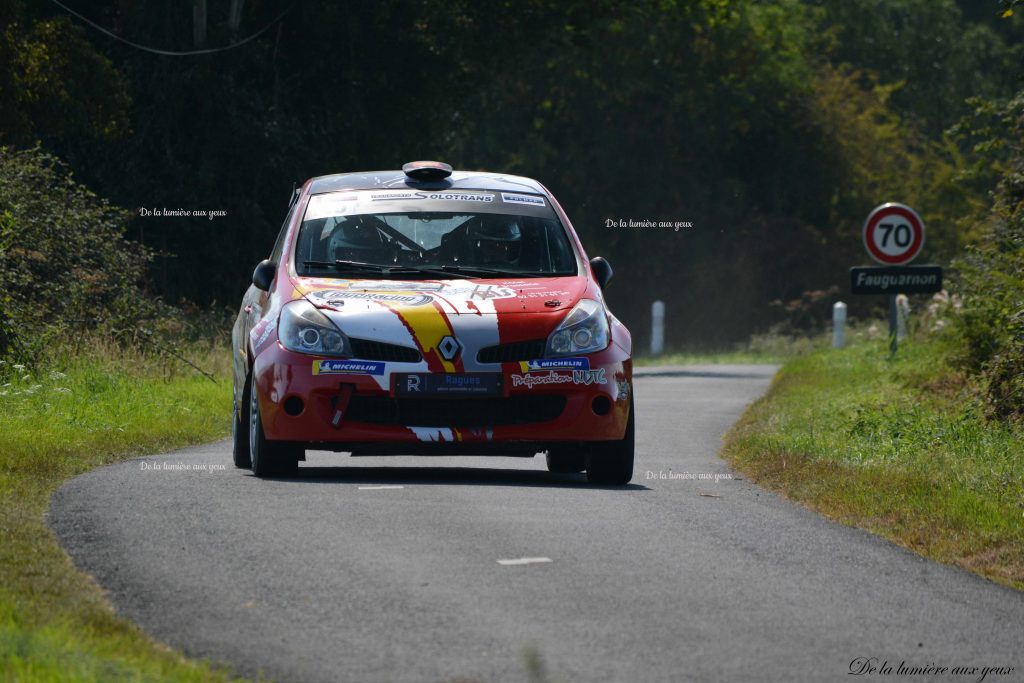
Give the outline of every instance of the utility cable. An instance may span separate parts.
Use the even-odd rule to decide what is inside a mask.
[[[56,5],[73,15],[97,30],[118,41],[137,49],[155,54],[166,56],[189,56],[218,53],[239,47],[255,39],[264,33],[283,18],[293,8],[294,3],[290,5],[282,12],[264,27],[244,39],[224,47],[185,51],[170,51],[150,47],[133,42],[119,36],[78,13],[57,0],[50,0]]]

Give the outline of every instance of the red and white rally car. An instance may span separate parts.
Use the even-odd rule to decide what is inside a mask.
[[[369,454],[456,454],[530,456],[546,450],[548,469],[557,472],[583,472],[592,483],[625,484],[633,475],[634,431],[630,332],[609,312],[601,292],[612,272],[604,258],[588,259],[562,208],[543,185],[529,178],[481,172],[456,172],[439,162],[411,162],[401,170],[314,177],[296,192],[270,257],[257,266],[234,326],[234,461],[238,467],[250,467],[257,476],[290,474],[310,449]]]

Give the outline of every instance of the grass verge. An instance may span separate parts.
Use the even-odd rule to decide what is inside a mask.
[[[43,518],[52,492],[68,477],[131,456],[162,451],[225,436],[229,432],[230,394],[228,351],[204,351],[198,358],[200,366],[213,369],[218,385],[174,362],[106,348],[91,349],[88,356],[70,356],[58,367],[30,372],[19,366],[0,366],[0,453],[0,679],[19,681],[238,681],[227,672],[205,662],[196,662],[149,639],[140,629],[114,614],[96,584],[73,567]]]
[[[907,344],[890,360],[884,341],[863,342],[841,350],[824,349],[787,361],[766,396],[753,405],[727,436],[722,456],[747,477],[839,522],[869,530],[932,559],[959,566],[1003,584],[1024,590],[1024,426],[986,421],[977,388],[945,362],[951,348],[942,339]]]
[[[634,365],[639,367],[650,366],[702,364],[753,364],[780,363],[810,353],[817,348],[822,348],[826,340],[821,335],[816,338],[804,337],[796,337],[774,334],[755,335],[747,342],[728,349],[713,350],[680,348],[668,349],[657,357],[642,353],[634,357]]]

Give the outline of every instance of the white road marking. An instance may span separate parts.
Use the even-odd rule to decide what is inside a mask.
[[[507,566],[512,565],[522,565],[536,563],[548,563],[552,562],[552,559],[547,557],[525,557],[527,558],[507,559],[496,560],[498,564]]]
[[[397,485],[378,485],[376,486],[359,486],[358,489],[361,490],[373,490],[396,489],[403,489],[405,486]]]

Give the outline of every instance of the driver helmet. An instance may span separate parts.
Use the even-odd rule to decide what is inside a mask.
[[[381,247],[380,235],[376,229],[350,220],[346,220],[337,226],[330,236],[329,243],[329,252],[336,257],[348,250],[371,250]]]
[[[470,228],[468,234],[468,239],[478,265],[493,264],[501,265],[514,263],[519,259],[522,241],[521,230],[516,220],[511,217],[494,217],[485,220]]]

